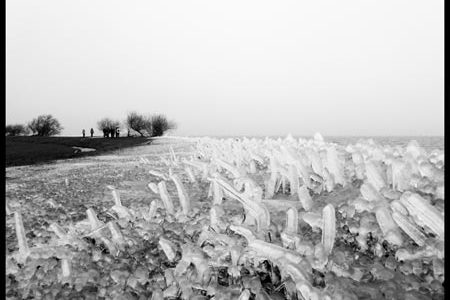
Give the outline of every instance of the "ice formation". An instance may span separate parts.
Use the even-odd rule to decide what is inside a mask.
[[[164,273],[165,290],[153,290],[153,298],[163,296],[187,299],[202,299],[192,291],[201,289],[204,294],[227,297],[225,285],[230,291],[237,281],[241,281],[243,287],[232,294],[240,299],[249,299],[254,294],[262,297],[269,291],[244,282],[244,270],[256,277],[263,263],[271,264],[272,283],[289,285],[287,281],[294,281],[290,290],[286,288],[284,294],[296,293],[305,299],[355,299],[355,295],[337,285],[343,277],[362,282],[364,263],[360,256],[368,255],[384,263],[374,263],[369,273],[375,278],[394,279],[392,268],[398,268],[399,275],[410,276],[408,265],[402,267],[401,262],[426,262],[432,264],[433,271],[425,281],[430,284],[434,280],[441,284],[444,280],[443,269],[444,214],[436,205],[444,196],[443,176],[444,170],[444,158],[441,152],[428,153],[414,141],[405,148],[378,145],[372,141],[362,141],[346,147],[327,142],[317,132],[312,139],[295,139],[290,135],[284,139],[221,139],[197,138],[194,156],[184,157],[170,148],[163,170],[146,170],[148,180],[146,185],[155,197],[141,211],[123,206],[118,190],[112,186],[107,186],[115,202],[111,209],[117,216],[113,221],[101,222],[93,208],[86,210],[87,220],[79,223],[68,232],[55,222],[48,227],[59,240],[48,253],[75,240],[74,247],[83,248],[82,238],[88,237],[107,248],[110,254],[117,257],[135,244],[131,233],[133,228],[147,238],[154,231],[182,227],[183,238],[173,239],[171,234],[160,235],[157,241],[158,248],[171,265]],[[22,263],[41,250],[29,250],[20,213],[13,212],[19,250],[17,260]],[[62,277],[66,278],[77,276],[70,262],[65,257],[61,262]],[[319,285],[320,277],[316,274],[326,274],[327,284],[336,285],[336,295]],[[222,286],[217,282],[218,270],[226,272],[229,282]],[[336,196],[347,189],[357,191],[345,200]],[[205,188],[201,201],[192,190]],[[149,160],[142,157],[138,161],[148,168]],[[7,202],[7,215],[13,213]],[[178,197],[180,203],[171,201],[174,196]],[[350,247],[353,252],[349,255],[345,253]],[[276,266],[280,274],[274,272]]]

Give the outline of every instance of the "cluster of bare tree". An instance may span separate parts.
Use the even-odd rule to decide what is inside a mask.
[[[5,129],[5,135],[8,136],[29,135],[31,131],[32,135],[41,136],[50,136],[58,134],[62,131],[63,128],[58,120],[49,114],[47,115],[41,115],[31,121],[27,125],[17,124],[11,125],[7,125]]]
[[[128,114],[128,115],[124,123],[125,126],[128,130],[128,136],[136,134],[141,136],[145,136],[152,137],[161,136],[168,131],[176,128],[176,124],[172,121],[168,120],[165,115],[160,114],[152,115],[143,115],[136,112],[132,112]],[[104,118],[98,122],[97,127],[105,133],[112,132],[116,129],[120,127],[120,122],[109,118]]]
[[[176,128],[176,124],[172,121],[168,120],[165,115],[160,114],[152,115],[143,115],[136,112],[132,112],[128,114],[124,124],[128,131],[128,136],[136,134],[143,136],[147,136],[152,137],[161,136],[168,131]],[[29,135],[30,133],[37,136],[50,136],[59,134],[63,128],[57,119],[49,114],[47,115],[41,115],[31,121],[26,125],[19,124],[11,125],[7,125],[5,131],[5,135],[8,136]],[[98,129],[102,130],[105,137],[118,137],[120,132],[121,122],[107,118],[102,118],[97,124]]]
[[[150,137],[162,136],[165,132],[169,130],[176,129],[176,124],[172,121],[168,120],[165,116],[161,114],[151,115],[143,115],[136,112],[132,112],[128,114],[126,121],[126,125],[129,130],[132,130],[142,136],[152,136]]]

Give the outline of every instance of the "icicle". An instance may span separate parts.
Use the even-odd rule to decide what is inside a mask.
[[[172,242],[161,237],[159,241],[159,245],[160,245],[162,249],[169,261],[173,261],[175,259],[176,255],[174,248],[175,248]]]
[[[426,200],[418,194],[413,193],[409,192],[406,192],[401,196],[400,201],[406,208],[417,224],[421,225],[425,225],[431,229],[440,239],[444,240],[444,218],[440,212]]]
[[[334,188],[335,184],[335,180],[333,174],[331,174],[325,167],[324,172],[324,174],[325,188],[327,192],[331,192]]]
[[[212,181],[213,195],[214,195],[213,204],[219,205],[222,203],[223,197],[224,196],[223,193],[222,189],[216,181]]]
[[[254,240],[248,241],[248,248],[254,251],[259,256],[266,257],[270,260],[276,260],[284,258],[291,263],[296,264],[300,264],[304,259],[296,252],[271,243],[265,242],[261,240],[256,239]]]
[[[111,255],[116,256],[118,255],[119,251],[112,241],[111,241],[105,237],[101,236],[100,238],[101,242],[103,242],[109,251]]]
[[[112,237],[113,242],[117,243],[115,244],[121,245],[125,243],[125,241],[123,236],[119,228],[116,223],[115,223],[111,221],[107,223],[108,229],[110,230]]]
[[[403,243],[403,239],[398,226],[394,221],[392,217],[389,209],[385,207],[379,207],[375,213],[377,221],[383,233],[384,238],[389,242],[400,247]]]
[[[71,273],[71,268],[72,270],[71,263],[68,259],[62,259],[61,262],[62,276],[65,278],[70,277]]]
[[[67,235],[63,228],[56,223],[52,223],[49,227],[58,237],[60,239],[64,239]]]
[[[188,176],[190,181],[192,182],[190,183],[195,183],[196,181],[195,175],[193,171],[190,167],[186,166],[185,169],[186,172]]]
[[[283,246],[283,247],[291,249],[295,249],[296,245],[300,243],[300,239],[297,235],[298,229],[298,213],[297,209],[293,208],[289,208],[286,213],[286,226],[285,230],[281,233],[281,238]]]
[[[149,222],[150,221],[154,218],[156,213],[157,205],[156,201],[152,201],[149,208],[148,213],[144,214],[143,216],[145,220]]]
[[[284,194],[284,187],[285,177],[283,176],[279,177],[278,176],[277,181],[275,187],[275,193],[278,193],[281,187],[283,188],[282,191]]]
[[[160,178],[164,180],[167,180],[168,179],[167,176],[160,172],[155,170],[150,170],[147,172],[152,175]]]
[[[216,227],[220,222],[220,217],[223,216],[224,212],[222,208],[218,205],[213,205],[210,210],[210,223],[212,227]]]
[[[157,194],[159,193],[158,186],[154,183],[152,182],[148,184],[148,186],[151,190],[153,193]]]
[[[173,174],[170,177],[174,183],[175,183],[179,198],[183,213],[187,216],[188,216],[190,208],[190,200],[188,195],[181,181],[177,175]]]
[[[307,187],[303,185],[303,186],[299,188],[298,192],[299,196],[299,199],[302,204],[303,208],[307,211],[309,211],[311,210],[313,206],[313,202]]]
[[[168,214],[174,215],[175,211],[174,210],[174,206],[172,200],[169,195],[167,190],[166,185],[164,181],[162,181],[158,183],[159,193],[163,202],[165,208]]]
[[[236,167],[220,159],[216,159],[215,162],[216,164],[222,168],[226,169],[234,178],[238,178],[241,177],[241,173],[239,169]]]
[[[344,169],[343,162],[339,159],[337,151],[334,147],[329,147],[327,150],[327,167],[329,171],[334,177],[334,179],[337,184],[341,184],[343,187],[346,184],[344,176]]]
[[[365,182],[360,188],[361,195],[362,195],[365,200],[370,201],[377,201],[383,198],[380,193],[376,190],[372,184],[368,182]]]
[[[392,216],[394,220],[405,233],[412,239],[413,239],[416,244],[420,246],[424,246],[426,242],[426,238],[424,234],[411,222],[409,220],[406,216],[401,214],[396,211],[392,212]]]
[[[277,173],[271,173],[271,175],[269,179],[268,179],[266,183],[266,187],[265,198],[273,198],[275,194],[275,187],[277,183],[277,177],[278,177]]]
[[[213,185],[212,181],[209,185],[208,190],[207,198],[213,197]]]
[[[328,256],[331,252],[333,248],[336,234],[336,223],[335,210],[333,204],[327,204],[323,209],[322,214],[323,218],[322,235],[322,243],[324,247],[325,254]]]
[[[116,190],[114,186],[108,185],[107,188],[111,190],[114,200],[115,204],[111,209],[115,212],[116,212],[119,217],[120,218],[131,219],[132,217],[132,215],[131,211],[124,206],[122,205],[118,191]]]
[[[117,191],[114,186],[110,185],[108,185],[107,188],[110,189],[114,199],[116,207],[117,206],[122,206],[122,203],[121,202],[119,193]]]
[[[30,252],[27,242],[23,223],[21,214],[18,212],[14,212],[15,225],[16,229],[16,234],[18,242],[19,248],[19,254],[20,258],[18,259],[22,262],[26,262],[25,261]]]
[[[383,177],[383,173],[380,166],[376,165],[374,161],[368,161],[370,162],[366,162],[366,171],[367,181],[378,191],[379,191],[384,187],[386,186],[385,174]]]
[[[289,208],[286,213],[287,218],[286,219],[286,227],[285,231],[288,233],[293,234],[297,234],[298,232],[298,211],[294,208]]]
[[[174,151],[172,147],[173,146],[168,147],[170,148],[171,159],[172,159],[173,164],[177,165],[178,164],[178,160]]]
[[[270,213],[267,208],[262,202],[260,203],[250,200],[247,196],[242,194],[235,190],[232,186],[222,179],[212,179],[219,183],[223,190],[225,194],[238,201],[243,205],[247,213],[257,220],[257,227],[258,231],[267,229],[270,225]]]
[[[89,208],[86,212],[88,217],[88,221],[89,221],[91,228],[91,230],[95,230],[98,228],[103,226],[104,225],[103,222],[99,221],[95,212],[92,208]]]
[[[293,195],[298,195],[300,183],[299,180],[299,176],[297,170],[297,169],[294,165],[290,165],[289,168],[289,172],[290,190],[290,194]]]
[[[322,176],[323,176],[323,166],[320,156],[317,152],[312,149],[306,149],[306,153],[308,156],[311,162],[311,166],[314,172],[319,175]]]
[[[11,215],[13,212],[9,204],[7,199],[5,199],[5,205],[6,215]]]

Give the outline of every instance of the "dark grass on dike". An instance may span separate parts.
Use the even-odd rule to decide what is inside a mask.
[[[124,148],[148,144],[151,143],[151,139],[144,137],[122,137],[116,138],[88,137],[84,138],[80,137],[49,137],[27,136],[16,136],[12,137],[5,137],[5,167],[27,165],[50,162],[54,160],[103,154],[107,152]],[[89,152],[77,152],[72,146],[86,148],[93,148],[97,151]]]

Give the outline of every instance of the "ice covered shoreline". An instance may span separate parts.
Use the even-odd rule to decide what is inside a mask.
[[[77,292],[88,291],[92,284],[86,272],[105,278],[101,288],[94,293],[98,298],[138,294],[148,297],[178,296],[186,300],[202,293],[214,298],[238,296],[267,295],[289,298],[294,294],[322,299],[340,296],[348,300],[364,297],[388,298],[396,293],[421,297],[424,288],[437,297],[443,296],[443,253],[444,153],[439,151],[426,151],[413,141],[407,147],[381,146],[369,141],[345,146],[329,143],[317,134],[314,139],[297,139],[290,136],[282,139],[229,139],[166,137],[151,145],[108,157],[95,157],[82,160],[84,164],[63,163],[64,167],[40,166],[10,170],[12,179],[7,185],[7,211],[10,221],[7,230],[7,275],[13,278],[6,290],[23,295],[27,293],[52,293],[75,296]],[[68,286],[42,287],[38,264],[60,266],[47,273]],[[108,251],[104,253],[86,241],[87,236]],[[141,250],[152,255],[151,262],[135,255]],[[39,283],[30,289],[16,282],[20,278],[26,283]],[[138,264],[123,263],[131,255]],[[125,289],[116,286],[121,280],[123,275]],[[162,282],[153,274],[162,271]],[[25,234],[33,231],[34,238],[26,238]],[[154,259],[165,265],[156,267]],[[380,286],[388,287],[381,295]],[[74,213],[77,218],[67,218]]]

